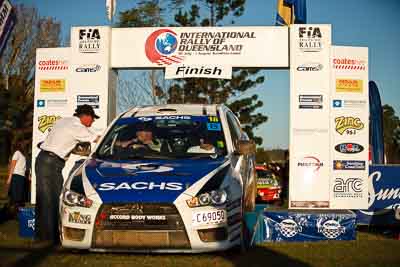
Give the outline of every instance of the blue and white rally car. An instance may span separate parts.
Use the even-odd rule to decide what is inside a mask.
[[[246,246],[248,241],[247,229],[244,222],[244,212],[253,210],[255,206],[256,191],[255,168],[255,146],[242,129],[236,116],[225,105],[164,105],[134,108],[118,117],[110,126],[95,150],[87,160],[66,180],[60,200],[60,229],[62,245],[69,248],[88,249],[98,251],[124,251],[128,250],[162,252],[202,252],[224,250],[240,245]]]

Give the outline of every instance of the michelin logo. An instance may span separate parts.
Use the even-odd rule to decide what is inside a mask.
[[[158,184],[154,182],[140,182],[130,183],[132,184],[125,182],[119,184],[113,183],[104,183],[100,184],[98,190],[104,191],[129,190],[165,190],[178,191],[183,189],[183,185],[182,183],[170,182],[162,182]]]

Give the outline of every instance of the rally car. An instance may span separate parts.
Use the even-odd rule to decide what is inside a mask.
[[[244,220],[244,212],[253,210],[255,206],[256,189],[255,172],[255,146],[242,129],[236,116],[225,105],[163,105],[133,108],[119,116],[109,127],[94,151],[84,163],[67,179],[60,197],[60,232],[62,247],[100,251],[192,252],[203,252],[229,249],[235,246],[248,247],[249,233]]]
[[[280,182],[276,174],[271,170],[270,170],[265,166],[261,165],[257,165],[256,167],[257,179],[257,199],[260,201],[264,201],[269,202],[276,201],[280,200],[280,195],[282,191],[282,188],[279,182]]]

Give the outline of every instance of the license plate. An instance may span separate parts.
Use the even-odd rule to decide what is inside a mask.
[[[217,224],[226,223],[226,211],[224,210],[214,210],[210,211],[202,211],[193,213],[192,220],[193,226],[200,226]]]

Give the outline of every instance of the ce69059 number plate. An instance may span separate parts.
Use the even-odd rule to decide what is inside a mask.
[[[212,210],[210,211],[206,211],[194,212],[192,216],[192,220],[193,226],[201,226],[217,224],[226,223],[226,211],[224,210]]]

